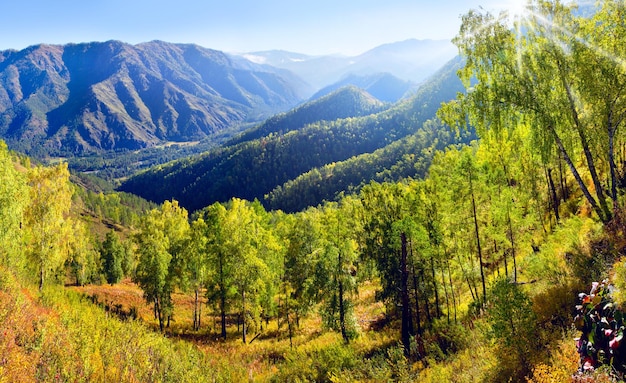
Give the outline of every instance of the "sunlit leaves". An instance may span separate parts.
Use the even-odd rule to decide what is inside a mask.
[[[27,253],[31,261],[31,265],[36,269],[40,288],[41,289],[47,277],[52,273],[56,273],[63,264],[68,256],[72,235],[72,227],[68,216],[71,203],[72,189],[69,182],[69,173],[65,162],[53,167],[35,167],[29,170],[27,175],[30,194],[30,203],[27,208],[25,216],[27,225],[29,229]]]
[[[29,196],[26,184],[26,178],[24,174],[17,171],[14,164],[13,159],[9,152],[5,143],[0,140],[0,261],[4,264],[16,270],[22,269],[24,265],[21,257],[18,256],[22,241],[22,232],[21,228],[24,217],[24,212]]]
[[[160,209],[153,209],[142,217],[139,228],[135,236],[138,247],[139,261],[136,272],[136,281],[142,289],[147,302],[155,304],[155,311],[161,330],[172,309],[171,295],[178,281],[180,268],[180,258],[182,254],[183,244],[189,229],[186,210],[178,205],[177,201],[166,201]]]

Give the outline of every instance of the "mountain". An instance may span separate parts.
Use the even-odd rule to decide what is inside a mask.
[[[384,104],[364,90],[353,86],[347,86],[304,104],[288,112],[279,114],[268,119],[264,122],[248,130],[226,143],[227,146],[264,137],[273,134],[283,134],[287,132],[304,128],[306,125],[320,121],[331,121],[343,118],[364,116],[378,112],[384,109]]]
[[[469,142],[477,137],[473,131],[454,132],[440,125],[439,120],[427,120],[413,133],[376,150],[358,155],[343,161],[335,162],[309,170],[296,178],[278,186],[265,196],[264,203],[269,209],[293,212],[302,210],[309,206],[314,206],[325,200],[335,200],[343,192],[358,192],[363,185],[371,181],[384,182],[392,182],[409,177],[422,177],[426,174],[435,151],[444,149],[449,145]],[[437,106],[437,99],[452,99],[457,91],[462,91],[463,87],[455,72],[462,67],[462,60],[458,56],[442,68],[422,87],[418,91],[416,95],[403,103],[408,110],[419,111],[422,104],[425,108],[421,109],[422,115],[418,117],[420,121],[435,111],[425,106]]]
[[[261,200],[278,186],[282,185],[313,169],[340,162],[367,153],[371,153],[403,138],[421,131],[425,122],[434,117],[441,102],[452,99],[462,88],[451,63],[448,69],[424,84],[414,96],[377,113],[359,117],[342,118],[330,121],[321,119],[303,126],[293,125],[290,131],[271,129],[269,134],[260,138],[258,133],[249,133],[250,141],[241,141],[209,151],[203,155],[162,165],[132,177],[122,184],[121,190],[137,194],[156,203],[173,197],[190,210],[200,209],[216,201],[225,201],[233,197]],[[306,201],[313,206],[325,199],[334,197],[336,190],[332,190],[331,194],[320,194]],[[418,145],[422,148],[430,147],[439,135],[431,135]],[[350,184],[370,181],[370,173]],[[301,106],[300,111],[314,109],[309,106]],[[283,122],[292,112],[282,116]],[[341,90],[329,96],[341,94]],[[281,128],[290,128],[287,123]],[[276,197],[271,202],[278,204]]]
[[[345,77],[339,81],[323,88],[314,94],[310,99],[316,99],[328,94],[340,88],[347,86],[355,86],[364,90],[377,99],[386,102],[395,102],[399,100],[413,89],[417,88],[416,84],[409,81],[402,80],[388,73],[379,73],[368,75],[358,75],[352,74]]]
[[[14,149],[41,156],[82,154],[95,151],[144,148],[171,141],[194,141],[244,122],[258,120],[294,106],[311,92],[305,83],[285,70],[244,61],[240,57],[234,58],[222,52],[186,44],[173,44],[157,41],[135,45],[115,41],[60,45],[36,45],[20,51],[0,51],[0,135]]]
[[[433,74],[447,62],[459,53],[457,49],[449,40],[424,40],[410,39],[405,41],[382,45],[357,56],[328,55],[320,56],[312,56],[283,51],[272,51],[252,52],[241,55],[247,59],[259,64],[267,64],[275,67],[287,69],[301,77],[317,90],[334,83],[351,74],[362,76],[380,73],[388,73],[403,80],[419,83],[423,81]]]

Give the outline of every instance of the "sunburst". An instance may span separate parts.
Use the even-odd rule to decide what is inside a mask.
[[[508,15],[511,20],[518,20],[522,18],[526,15],[527,9],[527,0],[504,0],[501,5]]]

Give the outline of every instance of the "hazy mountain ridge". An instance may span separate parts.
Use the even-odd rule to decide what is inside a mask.
[[[98,43],[69,44],[64,46],[44,45],[33,46],[21,51],[0,51],[0,133],[14,148],[27,152],[60,153],[81,153],[100,150],[133,149],[151,146],[166,141],[192,141],[250,119],[257,119],[291,107],[301,100],[309,91],[305,84],[294,75],[285,76],[286,71],[234,60],[225,53],[188,44],[173,44],[157,41],[135,45],[114,41]]]
[[[403,41],[381,45],[359,55],[353,56],[330,55],[314,56],[280,50],[253,52],[245,53],[241,55],[251,61],[289,70],[307,81],[317,90],[336,82],[349,75],[357,75],[362,76],[380,73],[388,73],[403,80],[419,83],[426,79],[459,53],[457,49],[449,40],[424,40],[410,39]]]
[[[417,89],[417,84],[410,81],[406,81],[394,76],[389,73],[378,73],[369,75],[360,75],[352,74],[345,77],[333,84],[326,86],[314,94],[310,99],[317,99],[345,86],[355,86],[364,90],[379,100],[392,103],[399,100],[412,90]]]

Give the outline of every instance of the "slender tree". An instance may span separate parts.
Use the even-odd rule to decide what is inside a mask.
[[[15,166],[14,159],[11,155],[4,141],[0,141],[0,261],[4,265],[12,268],[17,271],[22,271],[25,265],[23,259],[20,255],[21,245],[23,242],[23,225],[25,217],[24,215],[28,203],[29,193],[27,185],[27,180],[24,174],[17,171]]]
[[[28,249],[27,253],[39,276],[39,290],[43,289],[44,283],[48,275],[57,271],[63,265],[69,254],[72,235],[71,231],[72,225],[68,215],[71,205],[72,188],[69,183],[69,173],[66,162],[52,167],[34,167],[28,171],[28,183],[30,187],[30,203],[25,213],[26,225],[30,229]]]

